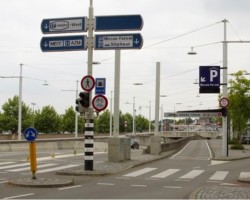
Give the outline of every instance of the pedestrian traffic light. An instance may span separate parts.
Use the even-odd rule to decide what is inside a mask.
[[[82,114],[83,112],[84,114],[85,108],[81,105],[80,100],[82,99],[79,98],[77,99],[76,100],[76,105],[75,110],[80,113]]]
[[[228,113],[228,109],[225,107],[224,106],[221,110],[222,116],[225,117],[226,117]]]
[[[79,102],[84,108],[88,108],[90,105],[90,98],[88,97],[90,97],[88,92],[80,92],[79,94],[80,98]]]

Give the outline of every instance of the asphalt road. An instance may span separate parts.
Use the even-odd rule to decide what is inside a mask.
[[[245,185],[236,181],[242,172],[250,172],[249,163],[250,159],[227,162],[221,162],[211,161],[211,153],[206,141],[203,140],[199,141],[192,141],[185,146],[181,151],[170,157],[135,167],[116,174],[104,176],[74,176],[74,186],[55,188],[33,188],[12,186],[6,184],[6,179],[17,176],[20,172],[9,171],[12,169],[17,169],[22,167],[16,167],[1,169],[9,164],[1,165],[4,162],[17,162],[21,164],[23,161],[19,157],[23,154],[15,155],[9,153],[5,157],[2,153],[0,159],[0,198],[25,199],[179,199],[188,198],[190,193],[199,187],[212,185],[217,186],[234,186]],[[42,160],[43,164],[53,164],[63,166],[70,164],[74,165],[83,165],[83,161],[81,157],[63,157],[68,152],[62,152],[61,157],[56,154],[57,159],[48,159]],[[40,176],[48,177],[63,177],[61,176],[55,175],[54,171],[41,173]],[[107,154],[100,154],[96,162],[102,162],[102,158]],[[64,179],[70,179],[73,177],[63,176]],[[30,176],[27,172],[23,175]]]

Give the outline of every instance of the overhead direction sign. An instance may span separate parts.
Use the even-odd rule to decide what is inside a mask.
[[[219,93],[220,91],[220,66],[200,66],[199,71],[199,79],[200,93]]]
[[[49,34],[64,33],[81,32],[85,32],[87,31],[87,27],[86,24],[87,18],[85,17],[74,17],[70,18],[63,18],[47,19],[43,19],[41,25],[41,29],[44,34]]]
[[[206,112],[203,113],[199,112],[195,113],[191,112],[186,112],[170,113],[164,113],[164,117],[166,118],[169,117],[180,117],[178,118],[187,117],[200,117],[205,118],[216,117],[220,117],[222,116],[221,112],[217,111],[219,112],[210,112],[212,113]]]
[[[98,50],[104,50],[123,49],[139,49],[142,47],[143,43],[143,39],[141,35],[142,34],[135,33],[137,34],[121,34],[99,35],[95,35],[95,49]]]
[[[118,15],[116,16],[96,16],[95,19],[94,30],[97,31],[128,31],[141,30],[143,26],[143,20],[141,16],[142,15]]]
[[[40,46],[42,51],[44,52],[63,51],[72,51],[81,50],[85,50],[87,49],[86,40],[86,36],[76,35],[78,36],[68,36],[50,37],[44,37],[41,39]]]

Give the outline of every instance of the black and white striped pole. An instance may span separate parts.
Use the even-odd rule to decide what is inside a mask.
[[[84,167],[85,170],[93,171],[94,165],[93,166],[94,160],[94,111],[91,103],[90,104],[88,109],[87,107],[87,111],[85,113],[85,140]],[[90,0],[89,12],[88,23],[87,21],[88,31],[88,37],[87,41],[88,45],[88,64],[87,75],[92,76],[93,55],[93,45],[94,41],[93,36],[94,23],[93,4],[93,0]],[[89,101],[91,102],[92,101],[92,91],[90,91],[89,94]]]

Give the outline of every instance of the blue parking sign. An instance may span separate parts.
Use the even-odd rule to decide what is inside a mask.
[[[199,79],[200,93],[219,93],[220,91],[220,66],[200,66],[199,71]]]

